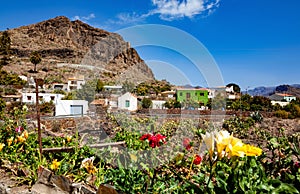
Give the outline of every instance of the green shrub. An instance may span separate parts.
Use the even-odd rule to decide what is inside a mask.
[[[283,119],[288,119],[289,117],[289,112],[288,112],[284,110],[277,110],[274,114],[275,116]]]

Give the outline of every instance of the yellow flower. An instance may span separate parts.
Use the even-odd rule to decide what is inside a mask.
[[[247,157],[248,156],[260,156],[262,153],[262,149],[248,144],[245,144],[243,147],[244,151]]]
[[[209,153],[210,159],[212,160],[214,149],[214,133],[212,132],[208,133],[207,131],[205,134],[206,135],[201,135],[203,140],[204,140],[205,143],[208,151]]]
[[[223,131],[216,132],[215,135],[216,144],[218,156],[220,157],[224,157],[226,154],[225,150],[228,145],[229,145],[231,138],[231,137],[228,131],[222,130]]]
[[[24,130],[22,134],[22,136],[26,139],[27,139],[29,135],[27,130]]]
[[[90,157],[92,158],[87,158],[82,161],[81,167],[86,169],[89,174],[94,174],[97,170],[95,166],[93,165],[94,157]]]
[[[57,159],[54,159],[52,162],[51,166],[50,164],[50,169],[55,170],[57,170],[60,165],[61,162],[58,162]]]
[[[5,145],[4,143],[0,143],[0,151],[2,151],[2,150]]]
[[[72,138],[72,136],[67,136],[66,138],[68,143],[71,142]]]
[[[12,143],[14,138],[12,137],[8,139],[7,138],[7,143],[9,147]]]
[[[229,156],[235,156],[242,157],[246,154],[245,153],[243,149],[244,144],[243,143],[241,140],[232,136],[230,137],[230,141],[226,149],[226,152],[229,153]]]
[[[137,160],[137,156],[134,154],[130,153],[129,155],[132,161],[133,160],[135,163]]]
[[[22,143],[26,141],[26,140],[22,135],[17,137],[17,142],[18,142]]]

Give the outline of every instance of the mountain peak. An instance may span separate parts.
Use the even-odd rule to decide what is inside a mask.
[[[42,56],[42,63],[38,66],[46,66],[45,69],[52,69],[57,71],[56,64],[60,63],[79,64],[84,60],[84,63],[94,62],[87,65],[101,65],[101,69],[105,69],[102,75],[104,81],[112,81],[116,79],[121,80],[120,75],[124,76],[128,80],[132,79],[134,83],[140,82],[148,80],[153,80],[154,76],[151,70],[139,56],[134,48],[130,48],[129,43],[125,42],[121,36],[115,33],[111,33],[107,31],[93,27],[79,20],[72,21],[68,18],[64,16],[57,16],[57,17],[30,25],[9,30],[12,43],[11,47],[14,55],[11,64],[4,68],[16,73],[21,74],[28,71],[28,66],[32,65],[28,60],[31,52],[38,51]],[[131,68],[135,75],[133,75],[129,72]],[[19,64],[19,67],[12,67]],[[53,71],[52,74],[58,74]],[[125,70],[127,74],[124,74]]]

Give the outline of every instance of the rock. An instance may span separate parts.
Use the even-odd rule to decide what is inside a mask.
[[[118,193],[115,189],[108,185],[100,185],[96,193],[97,194],[118,194]]]
[[[55,194],[67,194],[71,192],[71,183],[66,177],[62,176],[53,175],[53,173],[49,170],[43,167],[40,167],[38,171],[38,178],[37,182],[33,185],[32,189],[32,193],[41,194],[50,194],[48,193]]]
[[[5,184],[1,183],[0,184],[0,194],[9,194],[10,189],[8,188],[7,187]]]
[[[95,192],[84,185],[75,183],[73,183],[67,178],[65,176],[61,176],[55,175],[49,170],[43,167],[40,167],[38,171],[38,178],[37,182],[33,186],[31,190],[31,194],[95,194]]]
[[[38,51],[42,56],[42,61],[38,66],[38,70],[47,69],[47,76],[61,76],[61,81],[66,81],[68,77],[73,75],[71,64],[79,65],[77,64],[97,66],[97,72],[85,69],[79,69],[86,75],[93,73],[100,77],[104,81],[116,81],[121,83],[127,79],[133,83],[138,83],[149,80],[154,80],[154,76],[151,70],[140,57],[135,49],[130,47],[130,44],[123,39],[119,34],[109,32],[101,29],[95,28],[78,20],[72,21],[62,15],[58,17],[30,25],[8,30],[12,43],[11,47],[13,55],[13,59],[9,65],[4,67],[5,70],[21,74],[33,68],[33,65],[28,62],[28,58],[32,51]],[[57,63],[69,64],[69,66],[57,67]],[[57,73],[61,70],[65,70],[71,73]],[[44,71],[38,71],[39,76],[43,76]],[[18,65],[24,63],[27,65]]]

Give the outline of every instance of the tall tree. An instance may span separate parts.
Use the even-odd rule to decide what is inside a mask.
[[[42,59],[41,60],[41,56],[37,51],[33,51],[30,56],[30,60],[33,65],[34,63],[34,72],[38,72],[36,70],[37,63],[38,65],[40,63]]]
[[[239,93],[241,92],[240,86],[234,83],[229,83],[231,84],[227,84],[226,87],[230,87],[233,86],[233,88],[234,92]]]
[[[104,89],[104,83],[99,79],[98,78],[96,85],[96,92],[99,93],[103,91]]]
[[[2,55],[1,59],[0,60],[0,65],[1,67],[8,64],[9,62],[11,51],[11,41],[8,31],[4,31],[1,36],[0,39],[0,55]]]

